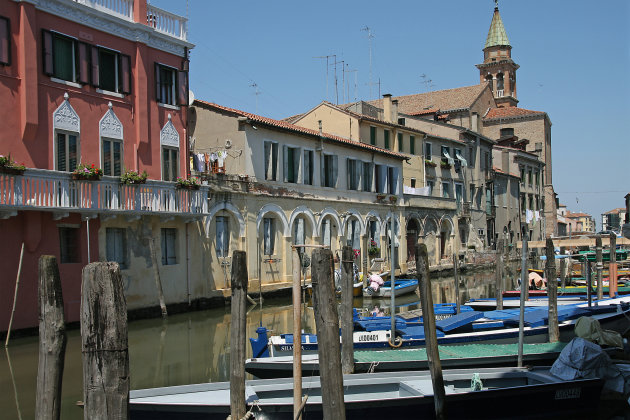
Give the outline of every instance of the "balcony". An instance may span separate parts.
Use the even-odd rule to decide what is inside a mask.
[[[157,32],[185,41],[187,40],[187,19],[181,16],[176,15],[147,3],[147,9],[146,24]],[[71,0],[77,3],[89,7],[98,11],[130,22],[134,22],[134,0]]]
[[[145,184],[130,185],[120,184],[119,177],[104,177],[99,181],[73,180],[70,173],[36,169],[27,169],[23,175],[14,175],[0,174],[0,218],[6,218],[16,215],[18,210],[37,210],[57,213],[56,218],[61,218],[72,212],[109,217],[119,215],[132,216],[153,215],[202,217],[209,213],[209,187],[201,186],[198,190],[178,189],[174,182],[148,180]]]

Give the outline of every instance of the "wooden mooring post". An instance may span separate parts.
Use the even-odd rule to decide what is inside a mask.
[[[163,318],[167,317],[167,309],[165,303],[163,292],[162,284],[159,271],[158,263],[155,246],[155,241],[152,235],[149,240],[150,250],[155,277],[156,286],[161,312]]]
[[[526,238],[523,238],[522,245],[521,274],[521,284],[519,322],[518,351],[517,364],[518,368],[523,366],[523,355],[524,333],[524,310],[526,297],[529,285],[529,279],[527,267],[527,255],[528,247]]]
[[[496,310],[503,310],[503,296],[504,282],[503,278],[504,248],[504,243],[503,239],[498,239],[497,252],[495,279],[496,283],[495,289],[496,303]]]
[[[610,233],[610,251],[609,274],[609,295],[611,298],[617,296],[617,273],[616,250],[616,236],[614,233]]]
[[[545,269],[547,280],[548,308],[548,326],[549,342],[552,343],[559,341],[559,330],[557,304],[557,281],[555,259],[554,245],[551,237],[547,237],[546,241],[547,245],[546,250],[546,262]]]
[[[603,299],[603,281],[602,277],[603,265],[602,240],[601,235],[596,235],[596,259],[597,281],[597,299],[599,300]],[[610,287],[610,281],[609,284]]]
[[[458,268],[459,262],[457,254],[453,254],[453,259],[454,281],[455,296],[456,310],[456,314],[460,314],[460,304],[459,281],[459,272]]]
[[[231,418],[236,420],[244,417],[246,413],[245,388],[246,331],[246,300],[248,285],[248,279],[246,251],[233,251],[232,261],[231,284],[231,322],[230,345],[230,396]]]
[[[84,420],[104,420],[109,419],[124,420],[129,418],[129,391],[130,387],[129,370],[127,311],[123,285],[118,262],[94,262],[84,267],[82,274],[82,286],[80,322],[82,345],[83,369]]]
[[[312,273],[313,303],[317,334],[323,418],[327,420],[345,420],[345,411],[339,337],[339,324],[333,280],[333,259],[332,252],[327,249],[315,249],[312,254]]]
[[[562,259],[560,259],[560,273],[561,283],[561,287],[563,290],[566,286],[566,259],[564,258]]]
[[[429,275],[428,253],[426,245],[423,243],[416,246],[416,268],[421,297],[421,303],[427,355],[433,388],[436,419],[446,419],[445,394],[444,382],[438,348],[437,340],[436,325],[431,288],[431,281]]]
[[[293,311],[293,335],[294,339],[293,352],[293,395],[294,399],[293,414],[293,418],[297,420],[301,419],[300,408],[302,397],[302,350],[301,345],[295,345],[295,343],[301,342],[301,275],[301,265],[299,249],[294,246],[292,250],[292,270],[293,280],[292,289]]]
[[[39,276],[38,293],[39,315],[39,354],[35,416],[39,420],[60,420],[61,396],[65,354],[67,340],[64,317],[63,298],[60,278],[56,258],[49,255],[42,255],[39,260]]]
[[[349,374],[354,373],[353,329],[353,316],[352,312],[353,308],[353,261],[354,253],[351,246],[345,245],[342,250],[342,291],[341,318],[342,340],[342,374]]]

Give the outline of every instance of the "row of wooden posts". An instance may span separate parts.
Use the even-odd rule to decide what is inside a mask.
[[[80,318],[83,361],[84,419],[127,419],[129,411],[129,364],[126,303],[118,264],[113,262],[98,262],[89,264],[83,269]],[[354,373],[353,345],[339,346],[339,321],[334,286],[334,267],[332,251],[322,247],[315,247],[311,257],[312,271],[313,303],[317,333],[323,413],[325,419],[345,419],[342,374]],[[36,418],[56,420],[60,418],[62,380],[66,341],[62,291],[57,263],[55,256],[42,256],[39,260],[39,359],[37,383]],[[232,324],[230,342],[231,419],[248,419],[245,397],[246,307],[248,287],[247,259],[245,251],[234,251],[232,259],[231,304]],[[446,417],[444,385],[438,349],[427,250],[423,243],[416,247],[416,269],[419,285],[428,359],[433,384],[436,415],[438,419]],[[342,253],[342,289],[341,322],[343,343],[352,343],[352,312],[353,252],[351,246],[344,246]],[[293,292],[294,314],[294,343],[301,343],[301,290],[299,254],[294,252],[294,283]],[[301,368],[301,345],[294,345],[294,419],[300,419],[307,397],[302,395]],[[523,241],[521,280],[521,305],[518,363],[522,367],[522,354],[524,314],[523,309],[528,289],[527,242]],[[559,341],[557,313],[557,287],[548,287],[549,307],[549,342]],[[546,273],[549,285],[555,285],[556,273],[553,241],[548,237],[546,251]],[[497,259],[497,281],[496,286],[497,308],[502,309],[504,255],[500,254]],[[597,239],[598,298],[602,298],[601,260],[601,238]],[[458,310],[458,260],[454,257],[454,269]],[[611,263],[614,263],[614,248],[611,243]],[[585,263],[585,273],[590,273],[589,264]],[[590,301],[590,282],[587,286]]]

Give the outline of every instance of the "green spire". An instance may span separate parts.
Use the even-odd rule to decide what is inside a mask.
[[[485,48],[496,46],[510,46],[506,31],[505,29],[499,13],[498,6],[495,6],[494,12],[487,38],[484,49]]]

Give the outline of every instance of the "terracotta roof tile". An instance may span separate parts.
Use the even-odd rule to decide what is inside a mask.
[[[196,99],[194,104],[197,103],[207,108],[213,108],[217,110],[230,113],[248,118],[253,121],[270,126],[312,136],[321,137],[318,131],[295,125],[285,121],[272,119],[247,112]],[[322,133],[324,139],[354,147],[381,153],[401,159],[407,159],[406,155],[374,146],[369,144],[359,142],[327,133]]]
[[[463,87],[429,92],[402,96],[392,97],[393,100],[398,100],[398,111],[409,115],[436,108],[444,112],[457,109],[465,109],[469,108],[487,86],[487,83]],[[383,99],[382,99],[367,102],[382,109],[383,107]]]
[[[484,120],[496,119],[501,118],[512,118],[529,116],[540,115],[544,115],[545,112],[529,110],[521,108],[515,107],[503,107],[501,108],[493,108],[488,112],[484,118]]]

